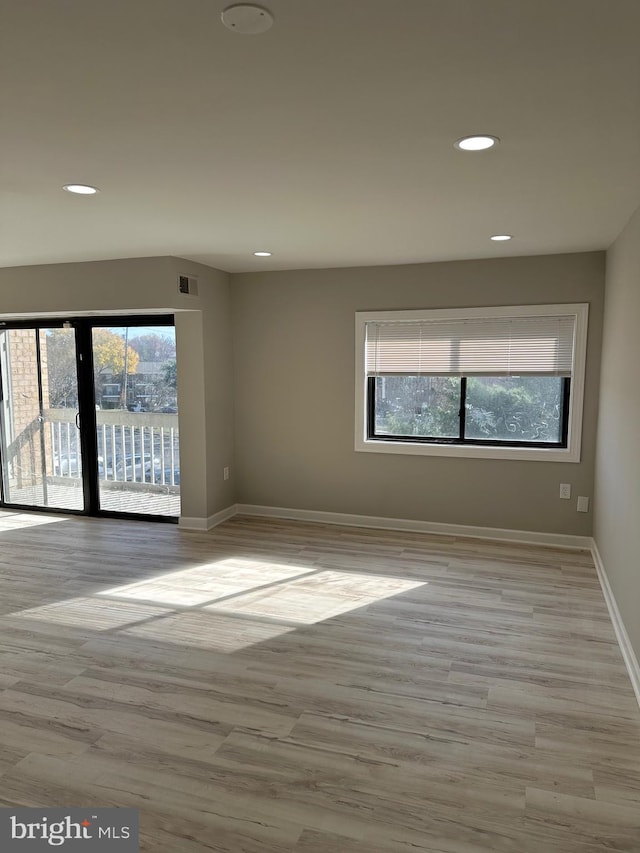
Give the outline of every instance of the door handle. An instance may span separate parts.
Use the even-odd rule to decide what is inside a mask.
[[[75,415],[75,424],[78,429],[80,429],[80,414],[78,411]]]

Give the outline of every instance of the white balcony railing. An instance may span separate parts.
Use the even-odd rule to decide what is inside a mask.
[[[135,412],[120,410],[97,410],[96,415],[97,424],[98,474],[100,481],[119,483],[136,483],[178,490],[180,482],[178,415],[174,414]],[[76,425],[76,411],[72,409],[45,409],[44,414],[45,433],[50,441],[50,453],[47,473],[55,477],[78,478],[81,470],[80,432]]]

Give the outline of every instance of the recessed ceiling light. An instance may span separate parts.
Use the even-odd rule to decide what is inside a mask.
[[[273,254],[272,253],[267,251],[257,251],[252,254],[257,257],[269,257]]]
[[[454,146],[460,150],[469,151],[479,151],[489,149],[500,143],[497,137],[489,135],[475,135],[461,138],[454,143]]]
[[[68,184],[63,186],[64,190],[71,193],[83,195],[92,195],[98,193],[99,191],[96,187],[80,184]]]
[[[512,235],[508,235],[504,234],[505,235],[493,235],[489,238],[493,241],[498,241],[496,242],[504,241],[508,241],[512,239]]]
[[[223,10],[221,14],[221,18],[223,25],[234,33],[251,35],[264,33],[271,28],[274,22],[273,16],[267,9],[251,4],[235,4]]]

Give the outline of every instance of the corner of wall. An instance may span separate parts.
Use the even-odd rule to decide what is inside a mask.
[[[198,297],[185,297],[185,310],[196,310],[201,313],[203,341],[202,355],[204,367],[202,381],[205,430],[204,446],[200,464],[206,475],[206,512],[198,513],[199,519],[210,519],[235,504],[236,499],[235,476],[235,445],[233,363],[231,317],[230,274],[215,268],[181,258],[172,257],[171,262],[175,276],[183,274],[198,277]],[[225,479],[224,470],[229,468],[229,478]]]
[[[604,323],[600,383],[600,402],[597,420],[594,499],[594,556],[618,639],[637,694],[640,690],[638,659],[640,655],[640,622],[637,617],[640,604],[640,576],[637,556],[640,551],[640,529],[635,521],[640,515],[640,447],[637,440],[637,424],[640,419],[640,398],[629,390],[637,385],[637,365],[640,361],[640,339],[637,333],[637,319],[640,313],[640,208],[638,208],[606,254]]]

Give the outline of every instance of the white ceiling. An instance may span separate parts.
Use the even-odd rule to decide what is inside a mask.
[[[153,255],[178,255],[230,271],[381,264],[599,249],[610,245],[640,201],[640,0],[262,0],[275,16],[275,26],[262,36],[240,36],[222,27],[219,14],[232,0],[0,0],[0,262],[1,266]],[[453,141],[476,132],[498,135],[503,143],[495,150],[473,154],[455,151]],[[74,197],[60,190],[67,182],[91,183],[102,189],[98,197]],[[491,233],[514,233],[510,244],[490,243]],[[265,248],[275,253],[271,259],[254,259],[252,251]]]

